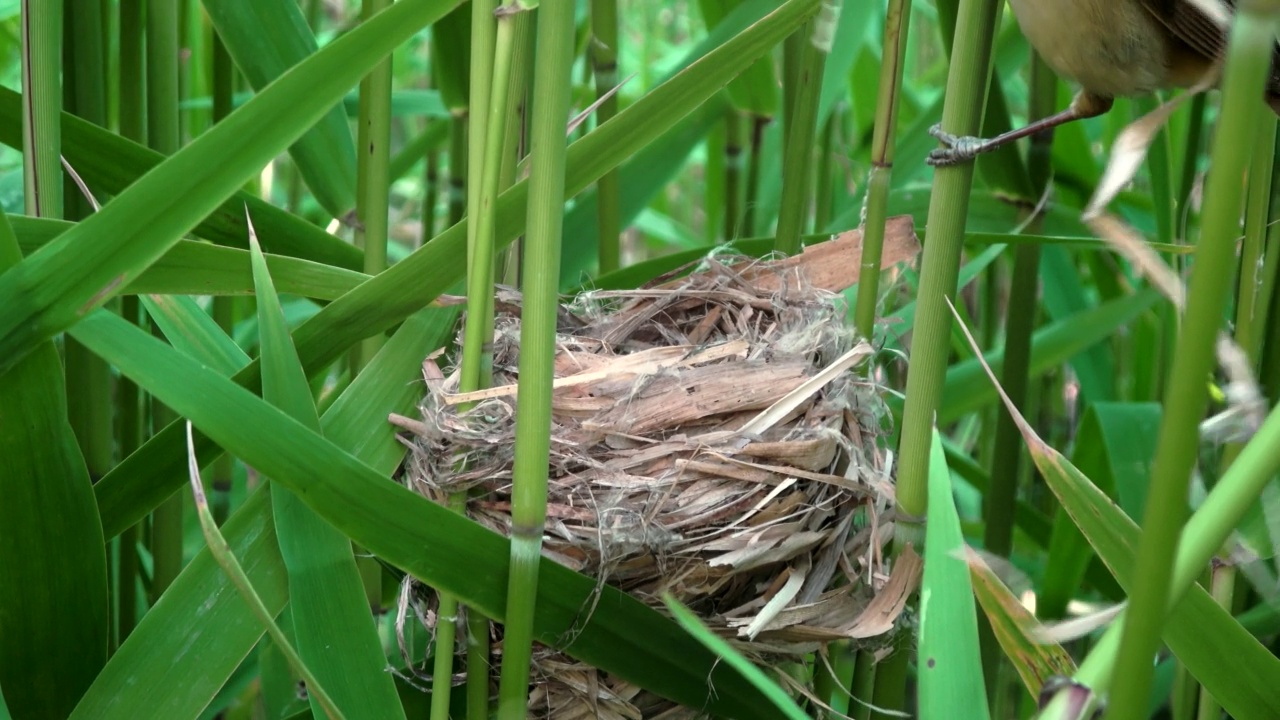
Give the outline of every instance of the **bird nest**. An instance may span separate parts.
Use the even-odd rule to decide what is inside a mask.
[[[877,438],[886,417],[876,387],[855,371],[872,349],[848,327],[841,297],[810,280],[825,271],[804,260],[806,256],[771,262],[713,256],[685,278],[674,273],[638,290],[585,292],[560,310],[558,326],[544,554],[553,561],[619,588],[662,610],[661,596],[667,591],[751,657],[763,662],[786,662],[840,639],[884,648],[915,580],[918,564],[887,576],[881,563],[882,549],[892,533],[893,488]],[[500,288],[495,305],[492,389],[458,394],[459,371],[441,369],[433,356],[424,365],[428,388],[418,420],[395,417],[412,449],[402,478],[410,487],[438,502],[467,489],[467,515],[491,530],[509,536],[522,298],[515,291]],[[540,717],[670,718],[695,715],[549,649],[537,650],[529,712]]]

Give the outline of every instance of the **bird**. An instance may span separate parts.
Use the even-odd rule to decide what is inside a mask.
[[[1227,44],[1226,29],[1190,0],[1008,0],[1026,40],[1054,72],[1078,84],[1080,88],[1067,109],[990,139],[951,135],[935,124],[929,132],[945,146],[931,151],[927,161],[932,166],[946,166],[965,162],[1002,145],[1077,120],[1100,116],[1110,110],[1114,98],[1135,96],[1170,88],[1188,88],[1200,83],[1222,58]],[[1273,51],[1272,67],[1265,93],[1266,103],[1280,116],[1280,76],[1277,72],[1280,47]],[[1226,11],[1234,13],[1236,0],[1223,0]]]

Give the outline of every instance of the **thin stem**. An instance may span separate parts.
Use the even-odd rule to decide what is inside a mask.
[[[168,156],[175,153],[180,145],[179,82],[178,65],[179,55],[178,32],[178,0],[149,0],[146,7],[146,59],[148,141],[151,148]]]
[[[737,109],[731,107],[725,113],[724,171],[725,175],[724,190],[724,211],[722,237],[726,242],[736,238],[741,216],[741,203],[743,175],[743,126],[745,119]]]
[[[756,233],[756,225],[758,198],[760,187],[760,176],[762,160],[762,149],[764,132],[771,121],[770,117],[764,115],[754,114],[750,117],[752,125],[750,158],[749,159],[746,191],[741,237],[754,237]]]
[[[211,56],[212,121],[215,125],[232,112],[235,75],[235,68],[229,53],[216,30],[211,28],[210,52]],[[232,455],[225,453],[215,461],[213,468],[213,485],[212,510],[215,521],[221,526],[230,513],[230,496],[235,460]],[[213,299],[212,315],[221,328],[230,335],[234,329],[236,299],[231,296],[218,296]]]
[[[868,179],[859,279],[855,310],[855,325],[860,335],[867,338],[873,337],[878,302],[879,282],[895,143],[895,135],[910,17],[910,0],[891,0],[887,8],[883,39],[883,50],[871,151],[871,169]]]
[[[63,23],[62,2],[44,2],[23,0],[20,17],[22,38],[23,168],[25,213],[35,217],[61,219],[63,214],[60,117],[62,95],[60,81]]]
[[[529,93],[532,76],[530,72],[533,66],[533,21],[536,13],[522,12],[511,18],[515,25],[511,51],[512,72],[509,83],[502,156],[499,177],[499,191],[504,192],[515,183],[519,166],[527,151],[528,139],[526,135],[527,119],[529,108]],[[520,281],[520,252],[522,243],[518,241],[509,245],[502,254],[497,264],[500,282],[518,288]]]
[[[447,200],[448,204],[448,224],[452,226],[460,222],[466,213],[468,176],[467,158],[468,134],[468,119],[465,113],[459,114],[452,114],[450,120],[449,148],[447,152],[448,168]]]
[[[611,94],[619,79],[617,64],[618,56],[618,23],[617,0],[591,0],[591,20],[593,39],[590,50],[598,98],[608,96],[596,109],[597,125],[605,123],[617,113],[618,102],[616,94]],[[620,187],[618,171],[614,169],[603,175],[597,183],[599,273],[603,274],[618,269],[620,260],[619,238],[621,231]]]
[[[118,128],[121,135],[138,143],[146,143],[146,127],[144,32],[142,0],[119,0]],[[119,562],[117,576],[117,641],[123,643],[136,627],[140,568],[138,546],[144,526],[140,523],[131,526],[121,533],[119,540]],[[116,401],[118,426],[117,434],[121,457],[127,457],[142,444],[144,433],[143,395],[135,382],[122,375],[118,380]],[[140,301],[136,295],[125,295],[121,300],[121,316],[138,326],[142,319]]]
[[[120,0],[119,15],[120,34],[119,41],[120,50],[119,71],[119,131],[122,136],[139,143],[146,143],[145,53],[143,0]]]
[[[147,130],[148,142],[153,149],[166,155],[174,154],[180,148],[178,57],[178,0],[149,0],[146,7]],[[152,518],[151,546],[154,563],[152,598],[153,603],[177,576],[181,569],[183,556],[183,494],[176,494],[155,509]],[[172,412],[156,399],[151,398],[152,418],[155,427],[162,427],[175,418]]]
[[[1008,313],[1005,332],[1005,357],[1001,372],[1001,383],[1011,403],[1022,411],[1027,408],[1031,347],[1038,306],[1039,274],[1041,247],[1039,243],[1027,243],[1016,246],[1008,300]],[[1013,529],[1023,444],[1023,439],[1009,412],[999,412],[996,417],[991,467],[991,483],[984,497],[984,545],[987,551],[1002,557],[1008,557],[1013,547]],[[1056,100],[1056,78],[1039,56],[1032,56],[1031,120],[1052,115]],[[980,622],[984,671],[989,693],[994,695],[999,683],[1000,648],[984,616]],[[1034,174],[1038,192],[1043,192],[1048,182],[1048,138],[1042,135],[1033,139],[1035,166]]]
[[[1274,14],[1274,2],[1242,5],[1234,22],[1228,52],[1220,124],[1214,140],[1212,172],[1206,184],[1202,232],[1189,289],[1184,330],[1177,343],[1152,472],[1127,619],[1116,662],[1116,672],[1123,682],[1114,682],[1109,716],[1121,720],[1145,717],[1152,675],[1152,663],[1166,615],[1173,563],[1187,510],[1186,489],[1197,457],[1199,425],[1208,403],[1204,380],[1213,368],[1215,340],[1221,326],[1228,285],[1232,278],[1241,201],[1240,180],[1248,166],[1260,108],[1255,108],[1258,91],[1263,87],[1275,33],[1275,15],[1257,17],[1264,8]]]
[[[437,215],[440,196],[441,161],[439,149],[434,147],[428,150],[424,158],[423,197],[421,211],[421,227],[419,237],[419,247],[435,236],[438,220]]]
[[[795,37],[798,55],[794,74],[787,76],[795,85],[792,109],[786,126],[787,140],[784,156],[783,185],[779,213],[775,249],[789,255],[797,254],[801,248],[800,238],[804,231],[809,210],[812,181],[812,156],[821,84],[827,53],[815,44],[814,32],[821,19],[815,19],[803,27]]]
[[[927,495],[927,484],[934,420],[940,404],[950,345],[951,329],[950,298],[955,296],[974,167],[972,163],[936,168],[928,215],[929,241],[923,257],[899,449],[900,464],[897,485],[897,513],[893,551],[896,557],[907,545],[922,546]],[[942,118],[942,129],[957,135],[971,135],[979,130],[987,84],[993,35],[1001,6],[994,0],[960,0]],[[876,705],[891,710],[902,710],[904,690],[895,686],[905,683],[908,641],[900,637],[894,661],[877,669]]]
[[[538,20],[533,94],[537,99],[531,123],[531,167],[519,368],[519,397],[513,474],[512,543],[498,717],[504,720],[519,720],[526,715],[533,635],[533,622],[546,509],[552,391],[561,247],[565,194],[565,123],[568,117],[573,57],[574,5],[562,2],[543,5]]]
[[[437,623],[435,631],[435,652],[432,682],[431,720],[449,720],[449,715],[452,687],[454,652],[459,606],[456,596],[446,593],[440,593],[437,611]],[[449,499],[449,508],[461,515],[465,510],[465,494],[457,493]]]
[[[474,391],[486,383],[491,371],[492,302],[494,269],[492,232],[493,192],[485,206],[486,156],[489,138],[495,134],[501,143],[501,122],[491,123],[489,110],[495,85],[495,62],[502,64],[503,59],[495,56],[497,43],[496,0],[473,0],[471,8],[471,42],[466,161],[469,172],[466,178],[466,214],[470,221],[467,225],[467,306],[460,388],[463,392]],[[436,675],[433,679],[433,720],[445,720],[448,716],[448,697],[451,691],[452,647],[437,643]],[[446,624],[448,636],[457,634],[455,610],[447,615],[442,612],[437,627],[437,638],[445,637]],[[466,492],[454,492],[448,504],[459,512],[465,512]],[[456,598],[441,592],[441,607],[458,607]],[[474,688],[480,681],[480,674],[471,668],[467,687]],[[484,621],[487,638],[487,622],[468,613],[468,624],[474,627]],[[488,677],[487,663],[483,676],[487,692]],[[443,706],[438,701],[437,695],[444,695]],[[496,163],[492,175],[496,182],[497,168]],[[468,656],[476,655],[469,645]],[[505,72],[509,72],[509,55]],[[469,714],[480,710],[469,708]]]
[[[390,159],[392,73],[394,56],[389,55],[371,69],[361,84],[359,117],[361,142],[358,147],[358,157],[364,168],[358,175],[363,185],[357,190],[362,200],[358,216],[362,232],[365,274],[376,275],[387,268],[390,181],[387,167]],[[369,362],[385,342],[385,335],[380,333],[362,342],[353,371],[353,376]],[[390,6],[390,0],[364,0],[362,7],[362,21],[366,22],[376,14]]]
[[[871,712],[870,708],[876,683],[876,670],[877,664],[874,652],[867,650],[858,650],[855,659],[850,684],[850,695],[855,700],[851,705],[851,717],[855,720],[869,720]]]
[[[815,231],[820,232],[827,230],[832,218],[835,142],[839,124],[840,108],[836,107],[826,119],[819,141],[819,157],[816,166],[814,224]]]
[[[1210,586],[1211,594],[1215,602],[1231,614],[1237,575],[1235,567],[1228,563],[1221,563],[1215,562],[1212,568]],[[1199,693],[1197,712],[1197,720],[1217,720],[1223,716],[1221,706],[1211,693],[1202,687]]]
[[[113,466],[115,445],[113,418],[112,376],[108,364],[69,335],[64,341],[64,356],[68,418],[80,447],[91,481],[96,484]],[[104,69],[106,65],[103,40],[102,9],[98,0],[73,0],[64,18],[67,35],[63,44],[65,63],[63,78],[66,109],[94,125],[105,126],[107,117]],[[81,220],[93,211],[88,199],[83,197],[68,174],[64,188],[66,219]]]

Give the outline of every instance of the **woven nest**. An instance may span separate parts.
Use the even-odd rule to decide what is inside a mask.
[[[556,562],[615,586],[661,610],[660,596],[668,591],[749,656],[767,664],[795,658],[839,638],[882,647],[901,611],[911,578],[891,582],[880,569],[881,548],[891,535],[892,486],[876,441],[884,411],[874,385],[850,371],[872,352],[847,326],[840,296],[812,284],[803,262],[710,258],[694,274],[637,290],[584,293],[559,315],[544,554]],[[519,293],[500,288],[496,302],[492,390],[458,395],[459,372],[441,370],[432,357],[425,364],[428,388],[419,420],[392,418],[410,434],[404,482],[439,503],[457,491],[470,489],[467,514],[495,532],[509,536],[521,309]],[[540,717],[672,718],[696,715],[549,649],[538,649],[529,712]]]

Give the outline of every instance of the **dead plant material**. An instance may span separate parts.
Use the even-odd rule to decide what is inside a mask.
[[[887,642],[918,579],[918,564],[889,570],[881,565],[884,545],[892,535],[893,484],[877,441],[887,417],[876,387],[855,373],[872,349],[849,328],[828,253],[809,253],[773,263],[713,256],[693,275],[635,290],[584,293],[560,312],[544,553],[548,558],[625,591],[658,609],[667,590],[750,656],[764,663],[785,661],[844,638],[875,649]],[[394,416],[412,450],[403,475],[408,486],[439,502],[461,489],[473,490],[467,515],[497,533],[509,534],[521,307],[518,293],[501,288],[496,302],[493,389],[460,396],[457,370],[443,371],[432,357],[423,364],[428,388],[418,421]],[[537,653],[529,712],[540,717],[685,718],[684,710],[545,647]],[[810,281],[811,265],[818,265],[821,288]]]

